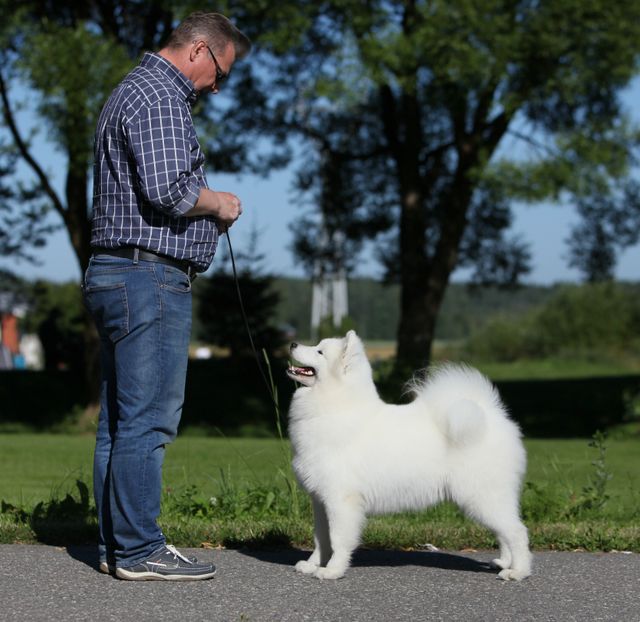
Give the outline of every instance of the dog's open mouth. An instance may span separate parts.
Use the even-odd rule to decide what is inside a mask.
[[[296,361],[292,362],[290,360],[287,372],[289,378],[299,383],[308,387],[312,386],[316,380],[316,372],[315,368],[298,364]]]
[[[290,376],[298,377],[302,376],[303,377],[315,377],[315,369],[312,367],[297,366],[290,364],[287,371]]]

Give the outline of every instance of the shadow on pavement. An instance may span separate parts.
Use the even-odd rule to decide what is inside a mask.
[[[354,554],[352,567],[391,567],[414,566],[468,572],[497,574],[497,570],[488,563],[476,560],[462,555],[440,552],[418,551],[366,550],[357,550]],[[288,548],[276,550],[239,548],[237,552],[242,555],[267,563],[290,566],[294,566],[296,562],[307,559],[310,553],[299,549]],[[94,546],[69,546],[65,549],[70,557],[97,571],[99,567],[98,549]]]
[[[447,553],[423,551],[395,551],[357,550],[354,554],[352,567],[386,567],[417,566],[459,571],[496,574],[497,570],[488,563],[479,561],[460,555]],[[265,562],[286,565],[293,565],[298,561],[308,558],[310,552],[298,550],[285,550],[277,551],[240,549],[239,553]]]
[[[85,545],[83,546],[76,545],[72,546],[67,546],[66,550],[69,556],[75,560],[83,563],[98,572],[99,567],[99,558],[97,546]]]

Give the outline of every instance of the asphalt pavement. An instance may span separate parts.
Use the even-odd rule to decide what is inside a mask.
[[[88,547],[65,548],[42,545],[0,545],[0,620],[5,621],[151,621],[312,621],[316,622],[479,621],[640,622],[640,555],[621,553],[576,553],[542,552],[534,553],[534,575],[520,583],[499,581],[488,563],[496,552],[358,551],[345,578],[338,581],[323,581],[296,573],[292,565],[309,554],[298,550],[271,551],[182,549],[204,560],[213,560],[219,569],[214,580],[178,583],[160,582],[125,582],[99,573],[95,549]]]

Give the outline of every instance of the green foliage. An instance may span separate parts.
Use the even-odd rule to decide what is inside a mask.
[[[189,485],[177,492],[168,489],[163,498],[163,513],[170,517],[200,518],[220,521],[224,520],[231,521],[249,517],[257,521],[276,517],[309,515],[310,503],[300,495],[293,494],[290,487],[284,488],[277,483],[277,479],[270,483],[248,482],[239,483],[232,475],[230,470],[220,469],[218,492],[213,496],[206,497],[195,485]]]
[[[318,330],[317,340],[319,341],[325,338],[337,337],[338,336],[343,336],[350,330],[357,330],[357,325],[354,319],[350,316],[344,316],[339,325],[334,324],[333,318],[329,317],[324,318],[320,323]]]
[[[83,154],[85,167],[89,165],[93,147],[93,137],[98,116],[104,102],[114,87],[133,66],[122,45],[94,30],[88,22],[79,22],[73,27],[46,21],[41,28],[28,35],[25,43],[29,50],[28,54],[23,55],[18,63],[36,93],[41,94],[37,112],[49,125],[53,131],[49,135],[67,153]]]
[[[586,483],[578,490],[572,485],[561,487],[551,477],[543,482],[526,481],[522,499],[522,510],[525,521],[543,522],[566,521],[573,523],[585,520],[596,519],[604,514],[606,503],[612,498],[608,492],[608,485],[613,476],[606,460],[607,447],[605,442],[607,437],[605,433],[597,431],[587,445],[598,453],[590,463],[592,469],[588,474]],[[559,469],[557,464],[552,463],[552,471],[557,473]]]
[[[321,211],[325,218],[308,219],[294,229],[299,248],[312,256],[310,244],[321,245],[321,231],[336,222],[354,243],[373,237],[381,241],[380,254],[389,280],[401,281],[405,298],[416,302],[403,308],[412,318],[403,318],[398,335],[398,357],[410,365],[423,361],[434,336],[432,328],[453,268],[462,266],[475,268],[477,281],[511,283],[528,268],[528,253],[524,241],[507,237],[512,201],[520,198],[530,202],[583,196],[612,187],[628,172],[634,157],[636,132],[621,109],[618,95],[636,73],[640,47],[640,8],[636,1],[626,0],[613,6],[606,0],[557,0],[532,3],[492,0],[481,2],[431,0],[410,2],[336,0],[313,7],[309,2],[301,3],[308,25],[274,67],[278,75],[267,78],[282,89],[266,102],[269,113],[262,118],[268,133],[295,132],[314,146],[300,168],[300,187],[312,197],[314,218]],[[255,74],[249,84],[262,94],[264,77]],[[259,24],[263,14],[246,11],[247,22]],[[519,141],[515,148],[500,149],[507,135]],[[294,100],[299,104],[293,109],[285,103]],[[348,183],[339,175],[347,171]]]
[[[596,459],[591,462],[594,470],[590,476],[587,485],[584,486],[580,495],[573,502],[566,512],[567,516],[579,516],[589,512],[599,512],[602,510],[609,499],[607,492],[607,487],[609,480],[613,477],[606,464],[606,454],[607,448],[605,444],[606,434],[598,430],[589,443],[589,447],[594,449],[598,452]]]
[[[570,256],[570,265],[579,269],[588,282],[599,282],[613,279],[613,269],[616,263],[617,254],[622,250],[635,245],[640,238],[640,185],[632,181],[617,189],[607,189],[593,192],[591,196],[577,200],[577,206],[582,222],[573,229],[569,242]]]
[[[31,521],[35,523],[51,521],[68,521],[71,519],[89,520],[93,514],[93,509],[91,508],[88,484],[80,480],[76,480],[76,484],[78,496],[68,493],[61,499],[54,495],[48,502],[41,502],[36,505],[31,516]]]
[[[88,485],[83,481],[79,479],[75,482],[77,493],[68,492],[61,499],[58,492],[53,492],[48,501],[40,501],[32,509],[24,505],[16,506],[1,500],[0,505],[0,517],[8,518],[11,523],[28,526],[31,533],[39,542],[61,544],[73,544],[94,541],[97,536],[95,509],[91,500]]]
[[[91,166],[93,139],[98,114],[108,94],[131,67],[142,50],[153,48],[172,25],[174,8],[181,8],[184,3],[167,3],[162,0],[116,3],[108,6],[93,2],[43,2],[27,0],[18,3],[0,0],[0,10],[4,18],[0,27],[0,86],[3,116],[0,139],[1,156],[0,177],[5,175],[11,179],[12,201],[0,205],[0,249],[30,259],[29,245],[43,246],[48,234],[61,225],[66,227],[81,269],[85,269],[90,253],[89,171]],[[48,171],[32,141],[36,135],[59,154],[57,170]],[[37,114],[22,116],[18,111],[27,106]],[[55,222],[45,216],[54,211],[59,219]],[[29,94],[20,102],[20,92]],[[11,166],[5,167],[5,154]],[[61,180],[61,193],[56,189]]]
[[[601,283],[578,286],[563,286],[540,308],[532,310],[522,318],[516,319],[496,318],[470,338],[467,348],[468,355],[484,360],[512,361],[522,358],[541,358],[560,355],[586,355],[593,353],[633,351],[638,342],[640,326],[640,305],[635,287],[612,283]]]
[[[510,291],[493,287],[471,287],[467,284],[453,283],[448,287],[436,328],[436,339],[449,341],[467,338],[501,315],[508,319],[518,318],[518,321],[535,307],[542,305],[556,293],[556,287],[524,286]],[[348,301],[349,315],[353,320],[359,335],[367,340],[395,340],[400,312],[399,305],[400,286],[396,285],[386,285],[369,278],[355,278],[348,281]],[[296,338],[302,340],[310,339],[311,284],[308,280],[288,278],[276,278],[273,286],[281,295],[276,314],[278,324],[292,326],[295,330]]]
[[[525,357],[530,354],[527,350],[527,340],[533,329],[531,320],[527,317],[520,319],[507,319],[499,316],[494,318],[477,334],[472,337],[468,346],[468,352],[474,357],[480,360],[491,361],[510,362]]]

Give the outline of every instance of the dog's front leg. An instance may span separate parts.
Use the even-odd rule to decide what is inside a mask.
[[[329,500],[325,505],[327,513],[332,556],[325,567],[319,567],[315,573],[316,577],[322,579],[338,579],[343,577],[350,564],[352,553],[358,545],[365,520],[365,515],[362,498],[358,495],[350,495],[336,500]]]
[[[312,501],[314,521],[314,539],[315,547],[313,553],[307,560],[299,561],[295,567],[297,571],[306,574],[314,574],[320,566],[325,565],[331,556],[331,546],[329,536],[329,526],[326,511],[323,502],[316,495],[312,494]]]

